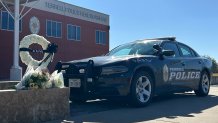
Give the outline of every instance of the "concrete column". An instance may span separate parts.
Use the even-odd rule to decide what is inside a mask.
[[[14,7],[15,5],[14,15],[15,13],[14,20],[14,45],[13,60],[13,65],[11,69],[10,70],[10,80],[13,81],[20,81],[22,77],[22,69],[19,65],[19,17],[20,19],[19,14],[19,8],[20,0],[14,0],[15,3]]]

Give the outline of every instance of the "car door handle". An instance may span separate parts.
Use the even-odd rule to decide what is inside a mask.
[[[183,65],[181,66],[185,66],[185,63],[184,62],[180,63]]]
[[[198,61],[199,64],[202,64],[202,61]]]

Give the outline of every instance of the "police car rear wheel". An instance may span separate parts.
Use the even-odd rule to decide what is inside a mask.
[[[137,73],[132,82],[131,93],[131,100],[133,104],[134,105],[138,107],[147,106],[145,105],[149,104],[152,98],[153,94],[153,82],[151,78],[150,74],[143,71],[138,73]]]
[[[203,72],[203,75],[202,73],[201,77],[198,90],[195,90],[195,94],[198,96],[207,96],[209,92],[210,88],[210,81],[209,76],[207,72]]]

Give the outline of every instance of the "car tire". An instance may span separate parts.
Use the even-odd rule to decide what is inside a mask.
[[[209,74],[205,71],[203,72],[202,72],[199,84],[198,90],[196,90],[194,91],[197,96],[203,97],[208,95],[210,88],[210,79]]]
[[[131,85],[131,89],[130,100],[132,105],[138,107],[143,107],[147,105],[151,102],[153,96],[154,88],[154,84],[153,79],[152,79],[150,74],[144,71],[141,71],[137,73],[136,74],[133,79]]]

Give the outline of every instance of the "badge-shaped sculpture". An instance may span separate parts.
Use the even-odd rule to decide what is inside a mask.
[[[22,80],[15,86],[17,90],[28,89],[37,89],[56,88],[63,88],[64,86],[63,74],[56,71],[55,71],[50,75],[49,71],[48,71],[47,67],[52,60],[54,55],[57,51],[58,46],[55,44],[51,43],[44,38],[44,37],[36,35],[37,34],[31,34],[33,35],[25,36],[23,39],[20,43],[20,53],[21,61],[28,66],[24,75],[23,76]],[[35,60],[30,54],[30,52],[39,53],[43,53],[44,55],[43,59],[41,60]],[[36,49],[32,49],[28,48],[33,44],[39,44],[44,49],[40,50]]]
[[[47,67],[52,60],[54,53],[58,52],[57,51],[57,45],[53,44],[48,41],[43,37],[35,34],[30,34],[32,35],[25,36],[20,43],[20,54],[21,60],[24,64],[34,66],[40,66]],[[39,61],[32,58],[32,57],[29,52],[42,53],[44,53],[44,55],[43,59]],[[30,44],[31,45],[33,44],[38,44],[44,49],[42,50],[34,50],[29,48]]]

